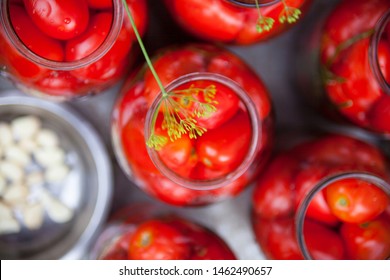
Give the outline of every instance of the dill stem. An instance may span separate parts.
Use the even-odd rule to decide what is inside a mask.
[[[165,89],[158,75],[155,70],[148,54],[142,40],[134,21],[133,17],[127,4],[126,0],[122,0],[122,1],[131,24],[137,40],[144,56],[147,64],[159,87],[162,93],[163,97],[167,96],[168,94],[165,90]]]

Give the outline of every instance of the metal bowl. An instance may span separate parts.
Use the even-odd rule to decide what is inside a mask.
[[[24,115],[33,115],[40,118],[44,126],[56,132],[59,136],[63,147],[67,152],[67,159],[71,164],[71,170],[66,179],[56,191],[56,197],[74,211],[73,219],[66,223],[55,223],[46,217],[42,226],[37,230],[29,230],[23,227],[20,233],[0,235],[0,259],[81,259],[85,256],[106,218],[111,205],[112,193],[112,171],[111,162],[106,150],[99,136],[87,121],[66,105],[26,96],[14,89],[0,93],[0,121],[8,121],[16,117]]]

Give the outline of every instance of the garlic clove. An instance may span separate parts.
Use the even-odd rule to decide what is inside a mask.
[[[2,174],[0,174],[0,197],[2,196],[6,189],[7,185],[7,184],[6,180]]]
[[[39,118],[29,115],[30,116],[26,116],[15,118],[11,123],[11,128],[14,139],[19,140],[25,139],[28,138],[33,138],[39,130],[41,128],[42,124]]]
[[[31,163],[31,158],[27,152],[20,147],[16,145],[10,145],[5,151],[4,153],[5,157],[6,160],[14,163],[17,164],[22,167],[25,167]]]
[[[22,212],[22,217],[24,224],[28,229],[33,230],[39,229],[42,225],[44,221],[44,208],[42,204],[40,203],[35,203],[33,204],[28,204],[24,205],[21,212]]]
[[[38,146],[35,140],[28,138],[24,139],[22,139],[22,140],[18,142],[19,147],[25,151],[26,152],[30,154],[32,154],[34,150],[35,151]]]
[[[55,198],[52,198],[49,202],[45,204],[45,207],[48,215],[54,222],[59,223],[64,223],[68,222],[72,219],[73,215],[73,211],[68,207]]]
[[[43,173],[40,171],[34,171],[26,175],[26,185],[30,187],[31,186],[39,185],[43,185],[45,182]]]
[[[14,142],[12,134],[11,128],[7,123],[1,122],[0,125],[0,146],[5,147],[6,147],[13,144]]]
[[[24,178],[25,174],[24,173],[24,169],[18,165],[12,162],[8,161],[0,161],[0,171],[4,177],[12,182],[16,182],[14,183],[21,182]]]
[[[39,131],[36,137],[36,141],[39,146],[44,147],[53,147],[58,146],[59,142],[59,138],[57,134],[51,130],[47,129],[43,129]]]
[[[7,188],[4,193],[3,198],[5,202],[11,205],[16,205],[25,203],[29,195],[29,189],[25,186],[21,184],[15,184],[8,187]]]
[[[65,151],[58,147],[48,147],[46,148],[41,148],[37,149],[34,153],[34,157],[38,163],[42,166],[46,168],[57,164],[63,163],[65,160]]]
[[[64,164],[60,164],[49,167],[45,172],[45,176],[44,174],[45,180],[49,183],[58,183],[64,180],[67,176],[69,172],[69,167]]]
[[[21,227],[19,223],[15,218],[11,217],[12,218],[4,219],[0,219],[0,234],[11,234],[20,232]]]
[[[2,202],[0,202],[0,220],[4,219],[8,219],[13,217],[12,210],[9,206]]]

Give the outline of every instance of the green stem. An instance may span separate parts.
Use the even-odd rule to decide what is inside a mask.
[[[259,5],[258,0],[255,0],[256,10],[257,8],[259,18],[263,17],[262,16],[262,14],[260,10],[260,6]]]
[[[165,90],[165,89],[157,73],[154,68],[150,58],[147,52],[140,35],[136,26],[133,18],[129,8],[127,4],[126,0],[122,0],[122,2],[124,6],[129,19],[135,34],[137,40],[140,46],[142,52],[145,58],[147,64],[159,87],[162,93],[163,97],[167,96],[168,94]]]

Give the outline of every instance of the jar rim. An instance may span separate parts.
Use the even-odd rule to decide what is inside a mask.
[[[277,2],[281,2],[281,0],[273,0],[263,1],[259,0],[257,4],[256,3],[255,1],[245,0],[225,0],[232,3],[233,4],[240,6],[251,8],[256,8],[257,6],[262,7],[270,6],[279,3]],[[262,2],[264,3],[259,3]]]
[[[44,58],[31,51],[21,40],[14,30],[10,19],[9,8],[10,0],[1,1],[0,12],[0,23],[4,28],[5,34],[7,38],[16,49],[29,60],[41,66],[55,70],[63,70],[65,71],[72,70],[87,66],[95,62],[104,56],[111,48],[115,42],[115,40],[118,36],[121,29],[124,16],[124,10],[120,0],[112,0],[113,5],[112,10],[113,17],[110,30],[101,45],[93,52],[89,55],[81,59],[74,61],[55,61]]]
[[[373,184],[385,192],[390,197],[390,184],[386,181],[378,176],[368,172],[358,171],[352,171],[350,172],[343,172],[332,175],[324,178],[313,187],[306,195],[300,204],[295,214],[295,230],[297,242],[302,254],[304,258],[308,260],[312,260],[313,258],[307,246],[303,232],[304,232],[305,217],[312,199],[321,191],[327,187],[331,184],[336,182],[340,180],[349,179],[356,179],[368,182]]]
[[[220,83],[234,91],[246,107],[251,122],[252,136],[248,151],[243,161],[232,171],[225,175],[209,180],[196,180],[182,177],[166,166],[160,159],[156,150],[152,148],[148,147],[147,148],[148,153],[153,163],[162,174],[175,183],[189,189],[200,190],[210,190],[219,188],[232,182],[237,179],[247,171],[255,158],[261,142],[262,123],[259,118],[257,113],[255,104],[242,87],[233,80],[220,74],[208,72],[196,72],[184,75],[170,82],[165,88],[167,92],[181,85],[192,81],[205,80],[212,81]],[[145,141],[150,137],[152,129],[151,126],[153,114],[158,108],[162,97],[162,91],[157,96],[148,110],[145,121],[145,129],[144,133],[145,137]]]
[[[380,62],[378,58],[379,57],[378,50],[379,43],[387,25],[390,24],[390,10],[386,11],[377,22],[375,26],[373,35],[371,37],[369,47],[369,63],[375,77],[382,89],[385,93],[390,95],[390,84],[386,80],[381,69]]]

